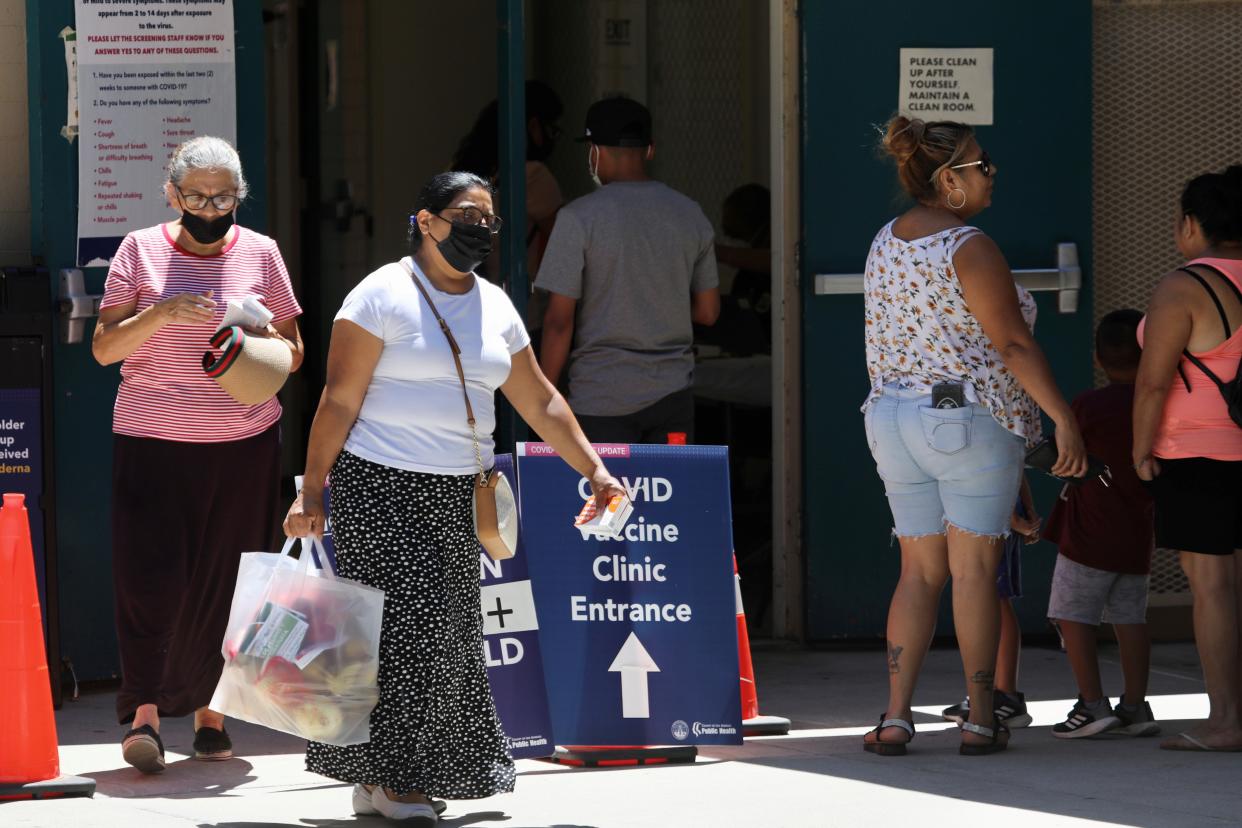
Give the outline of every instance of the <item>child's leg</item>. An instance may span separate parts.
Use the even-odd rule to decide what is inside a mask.
[[[1113,625],[1118,640],[1120,657],[1125,683],[1121,704],[1130,706],[1142,704],[1145,699],[1149,675],[1151,643],[1146,620],[1149,579],[1148,575],[1128,574],[1118,574],[1108,596],[1106,617]]]
[[[998,646],[995,689],[1011,694],[1017,693],[1019,664],[1021,644],[1021,633],[1016,611],[1010,599],[1000,601],[1000,642]]]
[[[1141,704],[1145,699],[1149,674],[1151,644],[1148,629],[1145,623],[1139,624],[1114,624],[1114,629],[1118,640],[1120,657],[1124,678],[1124,694],[1120,700],[1120,704],[1131,705]]]
[[[1095,702],[1104,697],[1097,657],[1097,626],[1063,619],[1055,619],[1061,631],[1068,659],[1079,689],[1079,693],[1085,702]]]

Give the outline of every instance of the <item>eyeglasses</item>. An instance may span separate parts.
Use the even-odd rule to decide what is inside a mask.
[[[492,235],[498,234],[503,224],[502,218],[494,214],[486,214],[476,207],[447,207],[445,211],[456,211],[460,213],[459,222],[468,225],[483,225],[487,227]]]
[[[981,159],[974,161],[950,166],[949,169],[960,169],[978,165],[981,173],[986,177],[990,177],[994,173],[996,169],[986,151],[981,153]]]
[[[232,210],[239,201],[238,196],[231,194],[220,194],[209,196],[193,192],[186,194],[177,187],[177,192],[183,206],[191,210],[199,210],[205,208],[209,201],[218,211],[225,212]]]

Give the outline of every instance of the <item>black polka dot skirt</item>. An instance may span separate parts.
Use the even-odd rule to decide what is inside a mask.
[[[472,529],[472,476],[444,476],[405,471],[371,462],[343,451],[331,470],[331,520],[339,575],[386,591],[379,657],[379,701],[370,718],[370,743],[345,747],[309,742],[306,769],[340,781],[385,786],[400,794],[416,791],[429,796],[452,799],[480,798],[514,790],[515,772],[490,692],[483,653],[480,601],[480,546]]]

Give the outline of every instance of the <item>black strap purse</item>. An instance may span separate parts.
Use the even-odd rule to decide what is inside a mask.
[[[1225,401],[1229,416],[1234,423],[1242,428],[1242,357],[1239,362],[1239,369],[1232,381],[1223,381],[1199,359],[1185,348],[1182,354],[1215,384]],[[1218,296],[1210,284],[1200,275],[1187,267],[1180,267],[1179,270],[1193,277],[1208,293],[1220,314],[1226,341],[1234,334],[1229,325],[1228,317]],[[1228,276],[1218,269],[1209,265],[1198,264],[1194,265],[1216,272],[1234,292],[1242,304],[1242,291]],[[1192,390],[1183,368],[1179,363],[1178,370],[1188,393]]]

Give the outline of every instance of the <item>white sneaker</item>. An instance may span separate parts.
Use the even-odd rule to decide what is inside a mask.
[[[422,803],[408,803],[394,802],[387,797],[382,787],[377,786],[371,791],[372,805],[376,812],[390,819],[404,821],[413,828],[434,828],[439,821],[435,810],[431,805]]]
[[[379,813],[372,803],[372,792],[361,784],[354,784],[352,794],[352,800],[353,810],[356,815],[375,815]]]
[[[376,815],[380,813],[374,806],[372,800],[372,791],[361,784],[355,784],[352,793],[353,810],[356,815]],[[442,814],[447,808],[447,803],[443,800],[431,799],[431,806],[437,815]]]

